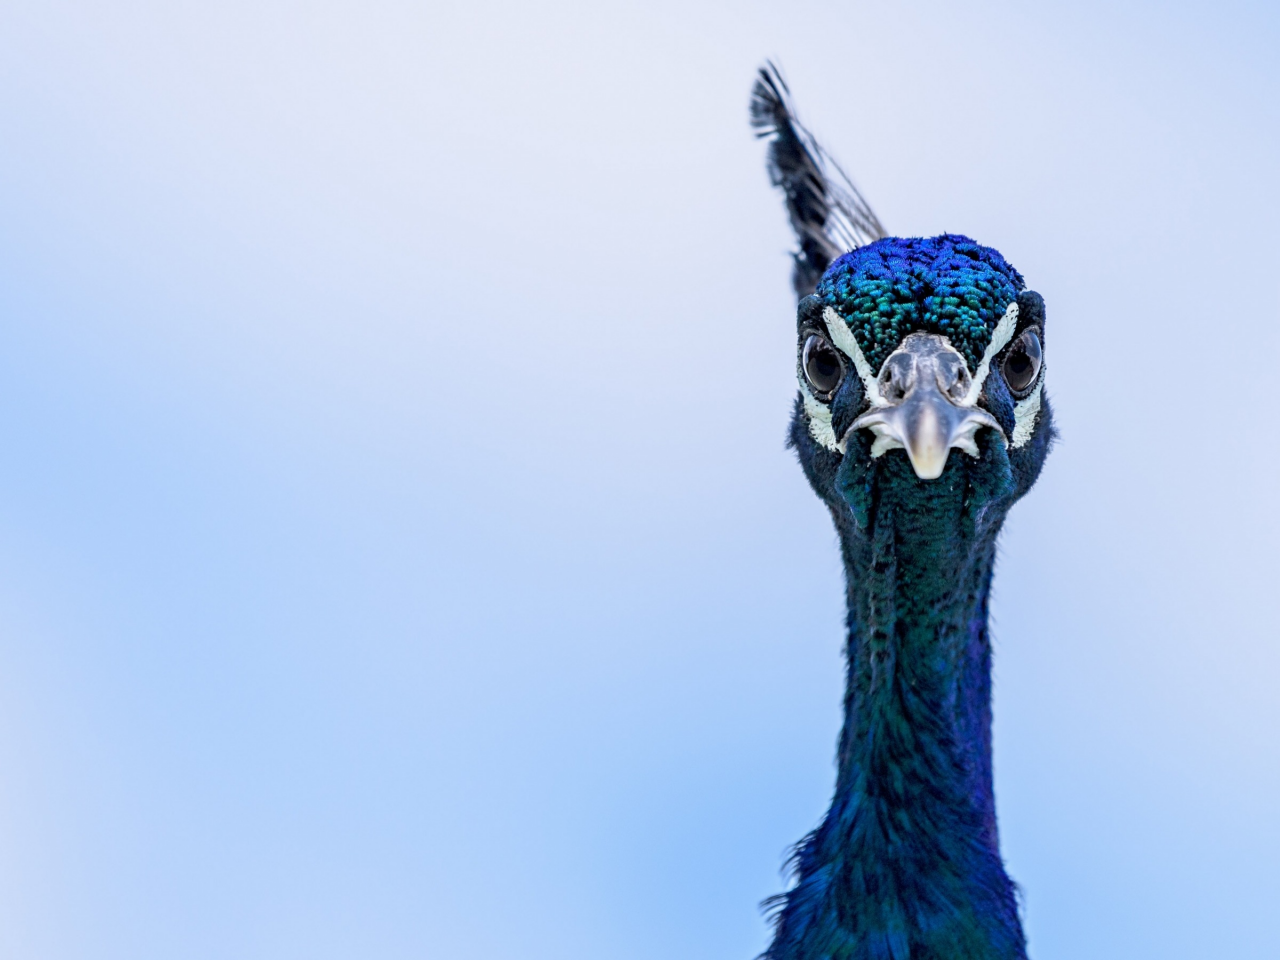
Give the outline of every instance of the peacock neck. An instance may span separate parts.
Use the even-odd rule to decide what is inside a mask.
[[[993,852],[997,847],[991,760],[991,696],[988,599],[994,561],[995,529],[974,529],[946,496],[908,501],[882,498],[869,531],[843,537],[847,592],[847,680],[837,769],[836,804],[847,803],[860,817],[889,815],[899,826],[890,835],[926,841],[928,846],[978,839]]]
[[[974,512],[972,492],[957,471],[949,471],[921,497],[916,482],[883,483],[861,526],[845,511],[835,510],[846,570],[848,608],[847,683],[834,798],[826,818],[797,852],[797,885],[783,899],[771,960],[881,958],[897,960],[1015,960],[1026,957],[1014,890],[999,857],[992,782],[988,601],[997,535],[1004,509]]]

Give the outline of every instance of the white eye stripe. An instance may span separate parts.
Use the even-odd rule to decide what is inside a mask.
[[[876,375],[871,369],[860,348],[852,331],[844,319],[830,306],[824,309],[823,317],[835,346],[849,356],[863,385],[872,406],[879,407],[888,406],[888,402],[880,395]]]
[[[1030,440],[1040,410],[1045,368],[1042,362],[1038,377],[1038,381],[1032,393],[1014,405],[1014,416],[1015,424],[1010,443],[1011,448],[1018,448],[1026,444]]]
[[[815,398],[801,373],[800,380],[803,406],[809,421],[809,431],[814,440],[831,451],[843,453],[844,447],[835,436],[830,408]]]
[[[1011,340],[1017,325],[1018,313],[1018,305],[1015,300],[1009,304],[1004,315],[997,325],[975,373],[968,392],[961,405],[968,407],[976,405],[986,379],[989,374],[992,360]]]

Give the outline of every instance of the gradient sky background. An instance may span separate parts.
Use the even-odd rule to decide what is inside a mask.
[[[1011,515],[996,579],[996,766],[1002,835],[1036,959],[1275,957],[1280,851],[1280,616],[1277,612],[1280,312],[1280,13],[1269,3],[840,4],[247,2],[180,4],[43,0],[0,5],[0,955],[16,958],[441,958],[445,960],[750,960],[767,942],[758,901],[780,889],[784,849],[818,822],[830,793],[841,684],[841,585],[832,529],[782,442],[795,386],[787,225],[746,122],[752,71],[768,55],[780,60],[806,119],[897,234],[961,231],[1002,250],[1048,300],[1048,383],[1063,436],[1037,488]]]

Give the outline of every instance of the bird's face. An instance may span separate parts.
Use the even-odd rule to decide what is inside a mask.
[[[1038,474],[1053,432],[1044,392],[1044,304],[1038,294],[1022,289],[1022,278],[994,251],[957,236],[925,240],[882,240],[847,255],[831,265],[814,295],[801,300],[798,312],[797,372],[801,391],[792,436],[814,488],[829,501],[838,496],[863,520],[878,486],[891,483],[901,496],[917,501],[936,497],[960,484],[964,501],[977,507],[996,498],[1010,503],[1029,488]]]

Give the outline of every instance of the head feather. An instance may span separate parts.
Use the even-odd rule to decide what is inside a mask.
[[[784,191],[790,221],[799,241],[793,273],[793,285],[798,298],[812,294],[828,265],[842,254],[887,235],[875,214],[838,164],[832,160],[796,118],[788,88],[777,67],[770,61],[759,72],[751,97],[751,123],[759,138],[772,137],[767,165],[772,183]]]

